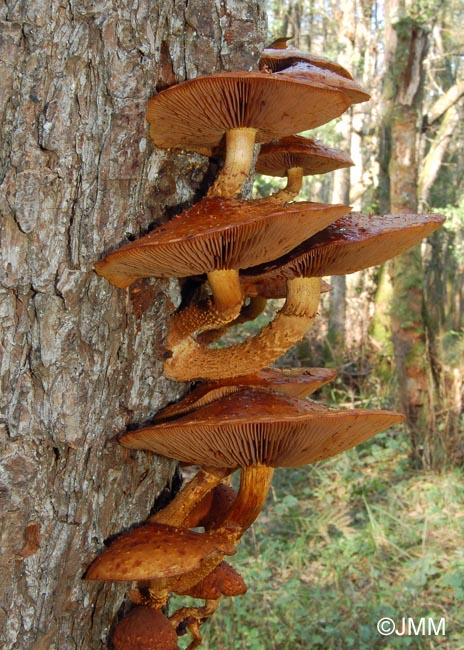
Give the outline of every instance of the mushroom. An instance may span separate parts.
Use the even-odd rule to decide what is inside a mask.
[[[222,596],[232,597],[245,594],[248,589],[241,575],[230,565],[223,561],[207,576],[196,585],[184,591],[178,591],[178,595],[186,595],[191,597],[205,600],[205,606],[201,608],[195,607],[187,607],[181,608],[177,611],[169,618],[169,622],[176,628],[185,621],[187,621],[187,626],[194,637],[194,641],[188,648],[194,648],[198,646],[202,639],[199,629],[199,624],[215,612]],[[198,623],[192,630],[192,619]]]
[[[240,310],[243,300],[239,277],[239,269],[272,260],[286,252],[348,211],[347,206],[302,202],[285,208],[271,203],[210,198],[201,201],[143,237],[107,255],[105,259],[95,265],[95,270],[114,285],[123,289],[142,277],[182,277],[206,273],[212,291],[214,303],[187,308],[173,319],[170,326],[171,343],[193,331],[221,326],[236,317]]]
[[[438,214],[393,214],[381,216],[351,213],[338,220],[285,255],[269,264],[263,265],[244,271],[241,277],[244,292],[248,295],[267,296],[272,286],[272,297],[284,295],[285,285],[294,278],[349,274],[373,266],[381,264],[387,260],[402,253],[417,244],[443,224],[445,218]]]
[[[219,565],[197,584],[187,589],[177,591],[177,595],[187,595],[194,598],[206,600],[217,600],[223,596],[231,597],[245,594],[248,589],[242,577],[231,565],[223,560]]]
[[[216,531],[200,533],[180,528],[153,523],[149,523],[124,533],[111,542],[107,549],[92,562],[84,576],[86,580],[137,581],[143,584],[147,582],[151,605],[160,608],[164,605],[170,592],[174,592],[178,589],[185,589],[197,583],[221,562],[225,555],[235,554],[235,544],[240,536],[240,531]]]
[[[334,89],[341,90],[349,99],[352,104],[364,102],[370,100],[370,94],[359,84],[355,81],[328,69],[322,69],[309,62],[296,62],[290,66],[271,74],[274,76],[299,81],[303,83],[318,83],[325,84],[329,87]]]
[[[183,381],[198,379],[213,380],[237,376],[254,372],[269,365],[303,337],[316,318],[321,288],[321,278],[313,278],[303,281],[296,278],[287,283],[286,302],[271,323],[262,329],[257,335],[238,344],[223,348],[212,349],[200,344],[191,336],[185,336],[175,341],[167,339],[171,355],[164,363],[164,373],[168,378]]]
[[[198,385],[192,392],[179,402],[159,412],[153,422],[161,422],[181,416],[231,393],[236,392],[247,386],[259,387],[264,390],[278,391],[293,397],[305,397],[336,377],[336,371],[332,369],[316,368],[307,368],[303,369],[268,369],[252,375]],[[200,516],[193,513],[199,508],[200,515],[206,508],[214,513],[224,508],[211,502],[213,491],[217,499],[226,492],[230,498],[231,490],[228,486],[220,485],[220,481],[230,473],[231,469],[219,468],[203,468],[189,481],[167,506],[148,518],[149,522],[189,528],[205,523],[194,523]]]
[[[147,606],[135,606],[118,624],[115,629],[112,640],[114,646],[114,650],[178,650],[177,635],[173,626],[167,618],[159,611]]]
[[[292,46],[287,45],[284,39],[279,39],[263,50],[259,63],[260,70],[264,72],[277,72],[299,62],[307,62],[323,70],[329,70],[347,79],[353,79],[351,73],[338,63],[330,60],[325,57],[300,50]]]
[[[146,450],[184,462],[210,467],[227,467],[233,470],[242,468],[239,493],[223,522],[218,524],[218,532],[231,529],[240,531],[239,536],[249,527],[259,513],[265,501],[275,467],[297,467],[333,456],[362,442],[386,428],[404,420],[403,414],[377,410],[332,410],[312,402],[296,399],[255,388],[248,388],[226,396],[177,419],[126,433],[120,439],[120,443],[126,448]]]
[[[230,393],[237,392],[245,387],[257,387],[263,390],[269,390],[283,393],[291,397],[305,397],[317,390],[326,383],[334,380],[337,373],[335,369],[327,368],[268,368],[254,374],[222,379],[198,384],[192,391],[181,400],[159,411],[151,422],[158,423],[185,414],[214,401]]]
[[[323,174],[341,168],[348,167],[354,164],[350,156],[337,149],[330,148],[317,141],[298,136],[291,136],[262,145],[260,150],[255,169],[256,173],[272,176],[287,177],[287,186],[272,196],[273,200],[283,203],[290,201],[301,191],[303,175]]]
[[[163,509],[149,517],[148,522],[153,523],[165,524],[176,527],[192,528],[196,524],[188,524],[187,521],[191,516],[191,512],[198,503],[202,503],[204,498],[226,477],[232,472],[228,469],[222,468],[211,468],[207,469],[200,469],[197,473]]]
[[[247,296],[248,303],[242,308],[238,317],[219,328],[200,333],[196,336],[196,340],[203,345],[208,345],[218,340],[233,326],[253,320],[259,316],[265,309],[269,298],[278,299],[282,299],[286,297],[286,284],[278,280],[273,280],[272,282],[268,282],[263,289],[262,295],[254,293]],[[320,294],[332,291],[332,286],[322,279],[321,283]],[[242,287],[244,286],[241,279]]]
[[[297,79],[303,82],[307,81],[311,83],[318,82],[327,85],[332,88],[342,90],[349,98],[352,103],[359,103],[370,99],[370,95],[361,85],[354,81],[352,75],[342,66],[323,57],[317,56],[288,46],[283,48],[268,48],[264,50],[259,63],[260,68],[263,72],[267,72],[279,77]]]
[[[179,379],[232,377],[255,370],[259,363],[265,366],[303,337],[315,317],[318,304],[318,283],[321,275],[333,275],[349,273],[382,263],[412,247],[439,227],[445,218],[437,214],[421,215],[389,215],[381,217],[352,213],[336,222],[286,255],[265,266],[246,271],[242,276],[243,290],[248,295],[260,295],[271,285],[275,296],[279,282],[282,290],[285,282],[286,303],[274,320],[256,336],[238,345],[219,349],[211,349],[201,346],[190,337],[174,348],[172,357],[165,362],[165,371],[168,376]]]
[[[165,89],[148,102],[147,119],[151,125],[150,134],[156,146],[163,148],[180,148],[196,151],[217,147],[226,138],[226,157],[221,173],[209,192],[210,196],[233,197],[239,192],[250,171],[255,142],[261,143],[314,128],[339,116],[349,107],[350,101],[342,91],[317,82],[304,83],[257,72],[238,71],[202,76]]]

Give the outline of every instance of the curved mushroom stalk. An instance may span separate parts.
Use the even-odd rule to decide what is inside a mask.
[[[202,638],[200,630],[200,625],[207,619],[217,610],[219,603],[219,599],[206,600],[205,605],[201,607],[194,606],[181,608],[169,617],[169,622],[176,631],[183,622],[190,633],[192,637],[192,642],[188,645],[186,650],[193,650],[201,644]]]
[[[183,527],[191,512],[203,498],[227,476],[231,473],[231,469],[216,469],[209,471],[201,469],[182,489],[166,507],[148,518],[147,523],[153,523],[164,524],[176,527]]]
[[[192,337],[188,337],[171,347],[172,356],[165,361],[164,369],[166,377],[180,381],[186,381],[196,379],[215,379],[238,376],[255,372],[267,366],[288,350],[292,345],[301,340],[315,319],[319,303],[321,284],[321,278],[295,278],[287,281],[287,298],[284,306],[271,323],[258,334],[240,344],[220,349],[210,349],[197,343]]]
[[[242,467],[241,474],[240,487],[236,498],[230,509],[225,515],[222,522],[216,524],[217,529],[233,529],[237,528],[241,530],[242,534],[251,526],[260,513],[266,500],[271,485],[274,472],[274,468],[263,464],[258,464]]]
[[[292,167],[287,170],[287,186],[270,197],[273,201],[283,204],[293,200],[298,195],[301,190],[304,172],[303,167]]]
[[[206,531],[218,528],[220,522],[224,521],[227,514],[231,508],[237,496],[236,491],[230,486],[225,483],[221,483],[212,490],[202,500],[198,502],[184,521],[183,525],[187,528],[203,527]]]
[[[205,601],[205,607],[185,607],[180,609],[171,616],[169,620],[173,626],[177,629],[180,624],[187,622],[187,628],[192,634],[195,641],[195,632],[199,633],[199,626],[217,609],[220,599],[224,596],[231,597],[245,594],[248,589],[242,577],[232,566],[225,562],[221,562],[212,572],[196,585],[191,588],[184,591],[178,591],[178,595],[186,595],[196,598],[201,599]],[[190,626],[192,621],[197,621],[198,627],[193,629]]]
[[[249,303],[242,307],[238,316],[231,321],[222,325],[217,328],[213,328],[211,323],[211,328],[205,329],[196,337],[198,342],[203,345],[207,345],[217,340],[227,332],[230,327],[253,320],[259,316],[264,310],[267,304],[267,298],[260,296],[253,296],[249,298]],[[169,335],[168,337],[168,343],[170,342]]]
[[[231,129],[226,132],[226,156],[223,167],[218,177],[215,182],[209,190],[206,196],[213,197],[217,197],[232,198],[239,194],[245,181],[249,176],[253,158],[255,141],[257,130],[256,128],[239,128]]]
[[[168,348],[176,345],[187,337],[197,332],[221,331],[228,326],[238,318],[240,314],[243,299],[241,298],[234,308],[229,308],[223,311],[217,310],[217,303],[210,300],[203,301],[198,304],[189,305],[171,317],[168,327],[168,332],[166,341]]]
[[[292,167],[287,170],[287,183],[285,187],[271,195],[266,200],[271,201],[277,204],[285,204],[295,199],[301,190],[304,173],[303,167]]]

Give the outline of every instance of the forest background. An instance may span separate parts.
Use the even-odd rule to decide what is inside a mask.
[[[383,266],[347,276],[329,278],[334,290],[325,295],[320,319],[307,335],[278,365],[329,365],[338,368],[338,380],[321,391],[324,403],[360,407],[397,408],[407,413],[407,425],[402,431],[388,432],[339,458],[296,472],[278,472],[270,502],[240,552],[239,566],[251,588],[248,595],[223,607],[209,629],[207,648],[255,650],[377,648],[464,648],[464,557],[462,546],[464,523],[462,377],[464,361],[463,315],[464,207],[464,4],[453,0],[418,2],[393,0],[336,2],[331,0],[267,0],[269,40],[291,36],[290,45],[342,62],[371,93],[372,101],[355,106],[344,117],[306,135],[351,153],[355,167],[322,176],[305,177],[301,199],[329,202],[347,202],[357,211],[378,214],[393,212],[436,212],[447,215],[446,225],[416,249]],[[375,623],[386,615],[401,624],[402,617],[446,619],[446,636],[380,636]],[[262,197],[285,183],[269,177],[257,177],[255,194]],[[253,332],[271,317],[276,305],[247,332]]]

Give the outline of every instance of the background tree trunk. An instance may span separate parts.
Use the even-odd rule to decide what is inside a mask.
[[[422,64],[426,53],[427,33],[424,27],[409,17],[397,17],[393,25],[394,33],[390,32],[392,39],[387,45],[387,49],[394,52],[393,62],[389,72],[390,82],[387,86],[388,92],[394,91],[391,109],[387,111],[388,127],[384,130],[390,132],[389,191],[391,213],[417,212],[418,157],[417,152],[417,139],[423,78]],[[391,315],[393,342],[401,402],[411,436],[413,461],[420,464],[423,454],[423,445],[426,432],[428,406],[427,381],[427,360],[423,308],[423,271],[420,245],[391,261],[390,267],[393,289]]]
[[[0,271],[1,365],[0,443],[1,449],[0,499],[2,514],[0,576],[2,591],[0,611],[0,645],[3,650],[106,649],[109,627],[120,605],[126,586],[87,584],[81,580],[84,569],[102,547],[103,540],[147,516],[158,493],[172,477],[174,463],[145,454],[129,454],[118,447],[114,437],[129,425],[142,422],[183,390],[162,376],[163,339],[167,317],[179,301],[177,281],[141,281],[128,291],[116,290],[92,271],[93,264],[107,252],[136,237],[194,200],[204,189],[207,164],[202,157],[152,150],[144,117],[147,99],[156,91],[187,78],[224,69],[249,69],[255,64],[264,41],[264,16],[258,4],[240,0],[150,1],[55,3],[38,0],[27,3],[6,2],[0,10],[1,40],[0,112],[2,121],[0,156],[2,265]]]

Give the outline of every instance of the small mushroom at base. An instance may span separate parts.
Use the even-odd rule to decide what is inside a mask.
[[[159,611],[147,606],[136,606],[120,621],[115,629],[112,639],[114,646],[114,650],[178,650],[178,639],[175,629],[168,619]]]

